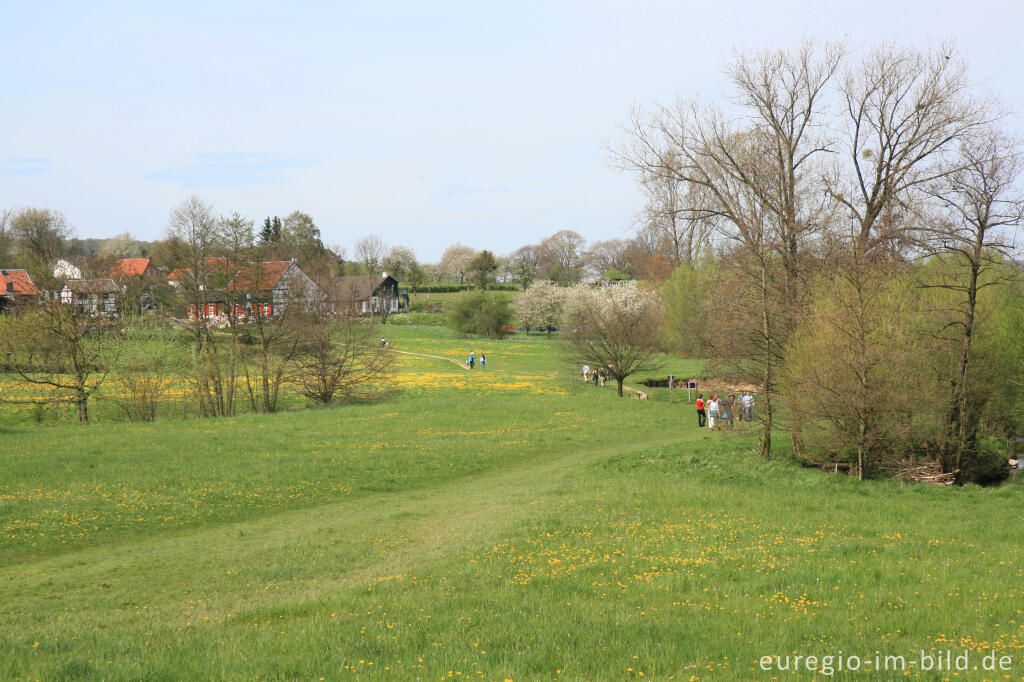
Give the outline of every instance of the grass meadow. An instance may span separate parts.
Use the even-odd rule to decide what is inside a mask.
[[[614,388],[585,385],[558,358],[553,342],[538,334],[497,341],[458,339],[439,326],[385,326],[385,335],[395,349],[436,356],[400,355],[392,392],[377,402],[220,419],[39,425],[24,416],[0,419],[0,679],[25,680],[459,680],[521,680],[1024,679],[1024,485],[948,488],[853,480],[758,457],[751,428],[714,432],[697,428],[692,405],[657,388],[651,400],[617,399]],[[859,672],[762,669],[761,656],[838,656],[865,660]],[[969,670],[922,670],[920,651],[929,656],[969,653]],[[905,670],[875,671],[875,654],[905,656]],[[664,373],[700,373],[697,361],[669,358]],[[488,356],[486,371],[459,368],[471,349]],[[1012,661],[993,673],[981,669],[991,651]]]

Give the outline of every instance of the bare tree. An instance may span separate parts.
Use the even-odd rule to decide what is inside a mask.
[[[792,328],[804,294],[801,266],[806,245],[821,229],[831,214],[820,187],[821,165],[818,158],[828,150],[828,140],[823,137],[822,99],[845,53],[841,46],[829,45],[819,48],[809,41],[792,50],[761,51],[752,55],[737,54],[726,72],[732,82],[736,102],[745,116],[739,125],[718,107],[679,103],[674,110],[662,108],[649,118],[634,113],[631,146],[618,155],[626,167],[640,172],[642,177],[662,177],[695,189],[688,195],[700,201],[687,209],[694,220],[715,220],[722,239],[734,246],[735,262],[743,265],[748,280],[760,282],[758,298],[763,303],[760,325],[762,332],[761,356],[767,413],[762,440],[763,454],[770,454],[771,406],[776,360]],[[794,449],[800,452],[799,414],[793,414]],[[790,312],[779,320],[771,313],[781,302]],[[770,280],[781,273],[780,284]]]
[[[0,318],[0,347],[5,365],[24,382],[51,390],[44,400],[56,403],[70,403],[75,406],[79,422],[83,424],[89,421],[88,402],[116,365],[122,345],[120,325],[107,324],[72,305],[54,305],[46,301],[40,301],[17,316]]]
[[[222,416],[232,414],[235,377],[230,368],[227,376],[223,374],[218,348],[207,314],[212,292],[210,284],[214,269],[209,259],[218,255],[222,242],[221,224],[214,214],[212,205],[193,195],[173,209],[170,215],[167,230],[168,243],[175,247],[171,262],[181,272],[181,290],[192,314],[187,324],[193,337],[194,378],[200,416]]]
[[[715,222],[700,211],[701,202],[699,198],[688,195],[701,190],[698,185],[682,182],[671,173],[659,171],[642,175],[640,183],[646,199],[644,209],[637,223],[637,230],[651,241],[653,253],[662,254],[673,269],[683,263],[691,264],[708,242]]]
[[[108,239],[104,241],[98,254],[115,259],[138,257],[141,251],[139,241],[129,232],[124,232]]]
[[[540,271],[547,279],[562,283],[568,283],[578,281],[581,276],[584,263],[583,256],[583,250],[586,244],[585,238],[577,232],[569,230],[561,230],[540,242],[539,249]]]
[[[36,283],[46,289],[56,288],[51,269],[55,261],[62,255],[65,243],[72,231],[65,216],[61,212],[50,209],[30,207],[19,210],[9,217],[8,234],[16,250],[18,261],[30,274]]]
[[[384,241],[379,237],[375,235],[369,235],[358,240],[355,245],[354,256],[361,264],[366,274],[371,275],[380,273],[381,269],[381,265],[388,252],[388,248]]]
[[[955,170],[925,186],[925,191],[939,207],[935,230],[930,235],[932,244],[949,262],[940,281],[926,285],[951,291],[957,299],[957,307],[943,332],[958,348],[947,419],[949,440],[942,457],[943,471],[949,472],[959,469],[965,454],[973,453],[977,440],[980,412],[984,400],[969,400],[968,373],[973,355],[972,341],[975,335],[979,294],[988,287],[1005,284],[1004,277],[988,275],[1011,253],[1012,245],[1009,232],[1017,229],[1024,220],[1024,196],[1018,183],[1024,164],[1019,146],[1015,140],[993,130],[961,142]]]
[[[334,320],[315,314],[306,316],[301,324],[303,340],[296,355],[294,376],[302,394],[318,405],[327,405],[340,400],[350,400],[362,396],[373,387],[386,381],[394,355],[376,342],[376,327],[373,323],[351,316],[341,316]]]
[[[477,252],[473,249],[461,243],[457,242],[446,247],[442,255],[439,266],[444,275],[459,283],[464,282],[470,261],[475,257]]]
[[[13,239],[10,229],[10,224],[14,214],[14,211],[10,209],[0,210],[0,262],[4,263],[8,263],[12,257],[13,245]]]
[[[415,252],[412,248],[405,246],[395,246],[390,249],[384,261],[384,270],[399,280],[409,279],[418,263]]]
[[[593,275],[600,278],[609,271],[618,271],[626,273],[632,269],[629,257],[629,243],[623,239],[610,239],[601,241],[592,242],[587,249],[584,257],[587,265]]]
[[[908,221],[902,218],[904,213],[912,210],[909,196],[913,191],[953,170],[950,160],[958,140],[1002,115],[993,102],[980,100],[970,95],[966,63],[952,46],[941,46],[925,53],[892,45],[883,45],[870,51],[845,74],[840,89],[847,120],[844,149],[848,171],[834,174],[828,185],[828,192],[847,209],[852,219],[858,247],[864,254],[879,248],[898,253],[904,248]]]

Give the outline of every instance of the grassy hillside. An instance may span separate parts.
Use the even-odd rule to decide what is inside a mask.
[[[969,650],[978,666],[990,648],[1013,657],[1012,669],[990,679],[1024,679],[1023,552],[1019,527],[1024,486],[943,488],[854,481],[755,457],[752,433],[697,430],[690,405],[624,399],[576,381],[542,337],[495,342],[455,340],[443,329],[398,327],[386,331],[395,348],[462,361],[471,348],[489,355],[487,372],[465,370],[446,360],[403,355],[395,395],[379,403],[218,420],[38,427],[19,422],[0,431],[0,587],[5,617],[0,625],[0,679],[514,679],[813,679],[815,675],[765,672],[757,664],[763,655],[898,654],[916,662],[920,651]],[[925,672],[908,667],[912,679],[984,679],[982,674]]]

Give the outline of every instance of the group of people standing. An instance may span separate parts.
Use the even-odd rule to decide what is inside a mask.
[[[754,397],[750,391],[745,391],[738,399],[731,393],[721,399],[715,394],[706,403],[702,394],[698,394],[696,405],[698,421],[698,427],[706,426],[710,429],[714,429],[720,425],[722,421],[726,422],[731,429],[734,424],[737,410],[742,410],[741,421],[751,421],[752,410],[754,403]]]
[[[477,358],[475,351],[471,351],[466,364],[470,370],[474,369]],[[481,353],[479,357],[480,366],[481,370],[485,369],[487,359],[485,354]]]
[[[589,381],[593,381],[595,387],[598,386],[605,387],[609,374],[609,368],[600,367],[592,370],[588,364],[584,364],[582,367],[582,379],[584,382]]]

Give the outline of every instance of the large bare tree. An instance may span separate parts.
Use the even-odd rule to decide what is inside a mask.
[[[964,456],[973,452],[978,435],[981,399],[970,399],[969,380],[980,293],[986,288],[1005,283],[997,269],[1012,252],[1014,231],[1024,222],[1024,195],[1018,183],[1024,164],[1018,142],[994,129],[961,141],[953,170],[925,186],[925,191],[936,205],[938,212],[929,235],[930,243],[947,262],[939,268],[940,280],[926,285],[947,290],[955,297],[955,307],[943,332],[957,347],[948,414],[948,442],[941,459],[944,471],[949,472],[960,468]]]
[[[216,217],[212,205],[194,195],[177,205],[170,214],[167,230],[167,242],[173,246],[170,263],[181,273],[181,290],[191,313],[188,326],[193,338],[194,376],[198,408],[201,416],[221,416],[231,414],[235,383],[235,377],[231,369],[225,377],[214,333],[206,314],[213,291],[210,284],[217,271],[209,259],[219,256],[223,245],[222,230],[223,224]]]
[[[759,284],[757,299],[763,301],[760,324],[762,330],[761,357],[766,413],[762,443],[764,455],[771,453],[771,400],[777,356],[792,328],[804,294],[802,265],[807,244],[822,229],[831,211],[820,187],[824,156],[829,150],[829,140],[824,134],[823,99],[845,53],[843,46],[827,44],[820,47],[809,41],[791,50],[767,50],[751,54],[737,54],[726,70],[733,89],[736,113],[728,113],[719,107],[691,101],[657,109],[652,115],[634,112],[630,144],[617,158],[643,176],[675,180],[696,199],[686,210],[692,219],[715,222],[718,234],[744,270],[746,279]],[[800,450],[799,415],[794,414],[794,448]],[[780,319],[771,313],[780,303],[791,311]],[[771,278],[782,276],[781,286]],[[769,300],[772,295],[781,296],[781,300]]]
[[[576,282],[580,279],[584,263],[583,250],[586,244],[585,238],[577,232],[570,230],[561,230],[541,241],[539,248],[539,253],[541,274],[549,279],[562,283]]]
[[[959,140],[1003,115],[996,103],[973,96],[965,62],[953,46],[940,46],[927,52],[885,44],[870,50],[846,70],[839,89],[846,120],[843,129],[843,161],[830,179],[827,191],[848,210],[858,247],[864,253],[881,249],[897,254],[905,250],[913,222],[905,214],[914,214],[913,192],[956,168],[955,151]]]
[[[369,235],[358,240],[355,245],[354,252],[354,257],[362,266],[366,274],[370,275],[379,274],[381,270],[381,266],[388,253],[388,248],[385,242],[379,237],[375,235]]]

